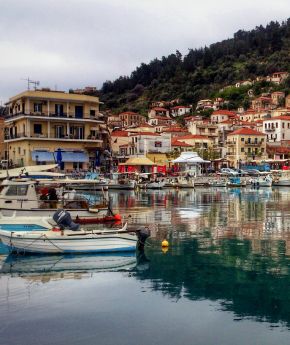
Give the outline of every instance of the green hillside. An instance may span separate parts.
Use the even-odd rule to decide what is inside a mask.
[[[253,80],[260,76],[266,76],[278,71],[290,71],[290,18],[283,23],[271,22],[265,27],[259,26],[250,31],[239,30],[232,38],[213,44],[208,47],[196,49],[190,49],[187,55],[183,56],[179,51],[161,59],[156,58],[147,64],[143,63],[132,72],[130,76],[122,76],[114,81],[106,81],[100,91],[101,100],[105,103],[105,109],[111,109],[116,112],[127,110],[136,111],[146,114],[150,101],[159,100],[168,101],[174,99],[180,99],[182,104],[196,104],[199,99],[210,98],[221,96],[229,101],[228,108],[233,109],[240,105],[247,108],[249,104],[248,93],[249,87],[233,88],[227,88],[221,91],[225,86],[233,85],[238,81],[249,79]],[[252,87],[255,96],[263,92],[282,90],[288,94],[290,90],[290,77],[283,84],[278,86],[264,81],[257,83]]]

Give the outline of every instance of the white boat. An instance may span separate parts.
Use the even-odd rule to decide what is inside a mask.
[[[127,190],[133,190],[135,189],[137,185],[137,182],[138,181],[127,178],[123,178],[119,176],[118,178],[114,178],[110,180],[109,179],[108,187],[109,191],[110,189]]]
[[[273,181],[272,185],[275,186],[290,186],[290,170],[272,170],[271,172],[273,177]]]
[[[112,252],[135,251],[136,249],[138,238],[135,232],[131,232],[127,231],[127,222],[121,229],[89,230],[64,230],[54,231],[54,229],[49,231],[22,231],[16,232],[12,231],[0,230],[0,238],[3,244],[8,247],[11,252],[51,254],[80,253],[101,253]]]
[[[271,175],[267,174],[268,175],[253,177],[255,178],[250,179],[250,184],[255,187],[271,187],[273,182]]]
[[[59,209],[68,209],[74,219],[78,218],[79,222],[87,220],[91,222],[96,222],[104,220],[114,220],[114,215],[108,209],[108,205],[105,203],[98,205],[89,205],[87,201],[75,192],[64,193],[64,194],[54,200],[48,197],[46,193],[50,190],[47,186],[42,186],[36,183],[38,182],[31,180],[20,179],[16,180],[6,180],[1,184],[2,189],[0,193],[0,214],[3,216],[29,216],[33,215],[37,217],[53,217],[54,213]],[[119,216],[117,220],[121,220]]]
[[[213,179],[209,181],[209,186],[212,187],[227,187],[227,183],[228,183],[227,179],[226,179],[220,178],[222,179]]]
[[[180,188],[194,188],[194,178],[190,176],[178,176],[176,180],[175,187]]]

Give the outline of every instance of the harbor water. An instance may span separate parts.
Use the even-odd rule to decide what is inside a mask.
[[[110,193],[114,208],[134,229],[148,224],[152,235],[143,253],[132,254],[45,256],[8,256],[2,249],[0,279],[0,344],[7,345],[94,345],[136,345],[190,344],[201,345],[254,345],[290,344],[290,188],[231,189],[203,187],[195,190],[117,191]],[[161,243],[165,238],[169,243],[169,248],[162,248]]]

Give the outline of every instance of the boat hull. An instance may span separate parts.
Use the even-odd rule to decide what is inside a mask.
[[[100,235],[92,232],[85,235],[71,235],[71,237],[67,235],[62,236],[60,232],[54,234],[53,232],[39,233],[27,233],[23,232],[19,233],[13,233],[6,231],[0,231],[0,237],[4,245],[8,247],[13,252],[23,252],[41,254],[90,253],[104,253],[117,252],[136,251],[137,237],[138,236],[127,233],[119,234],[110,234]]]

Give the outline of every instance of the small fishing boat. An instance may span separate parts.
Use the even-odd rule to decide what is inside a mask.
[[[263,176],[259,176],[255,177],[250,180],[250,184],[254,187],[271,187],[273,182],[271,175],[267,174],[269,175]]]
[[[209,186],[212,187],[227,187],[228,181],[225,179],[213,179],[209,181]]]
[[[73,253],[100,253],[113,252],[134,251],[136,250],[138,241],[140,242],[141,231],[133,231],[127,230],[127,222],[122,228],[118,229],[86,230],[87,229],[77,230],[59,230],[54,229],[47,231],[23,231],[17,232],[4,230],[0,230],[0,238],[3,244],[8,247],[10,251],[20,253],[58,254]],[[141,238],[142,243],[145,242],[144,238]]]
[[[241,178],[240,177],[232,176],[234,177],[229,177],[229,181],[227,183],[227,187],[244,187],[246,186],[246,182],[245,181],[241,181]]]
[[[273,170],[271,171],[273,178],[273,186],[290,186],[290,170]]]
[[[70,213],[64,210],[59,210],[54,214],[53,219],[58,226],[45,231],[26,231],[0,230],[0,238],[2,242],[11,252],[49,254],[84,253],[100,253],[113,252],[134,251],[138,248],[143,248],[147,239],[151,235],[148,228],[143,228],[136,230],[127,230],[127,222],[122,228],[80,229],[80,226],[72,221]]]

